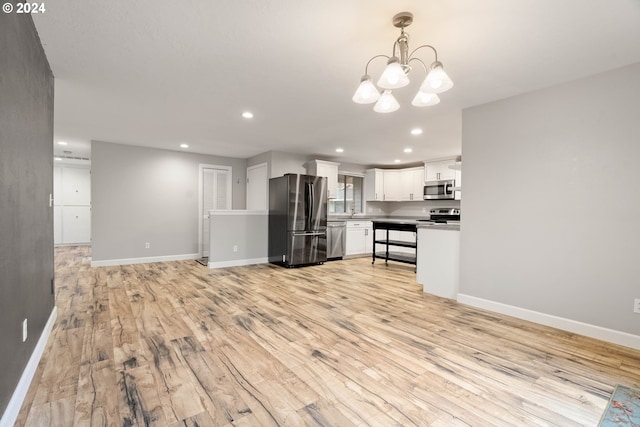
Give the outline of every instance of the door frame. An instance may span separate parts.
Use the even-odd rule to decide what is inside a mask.
[[[227,183],[227,193],[229,196],[229,209],[232,209],[233,203],[232,199],[233,195],[232,191],[233,173],[232,167],[230,166],[207,164],[199,164],[198,175],[198,211],[197,215],[198,221],[198,252],[201,258],[203,255],[204,244],[203,239],[203,222],[204,218],[203,209],[203,200],[204,196],[203,191],[203,187],[204,169],[219,169],[228,171],[230,178]]]

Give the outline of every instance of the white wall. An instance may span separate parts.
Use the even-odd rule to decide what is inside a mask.
[[[246,160],[93,141],[92,146],[92,262],[106,262],[119,263],[136,262],[146,258],[173,259],[196,257],[199,252],[198,243],[199,164],[210,164],[232,167],[232,209],[244,209],[246,201]],[[145,248],[145,242],[150,242],[150,249]]]
[[[620,332],[618,342],[634,345],[640,333],[640,315],[632,312],[633,299],[640,298],[640,199],[637,187],[640,183],[640,63],[592,77],[465,110],[463,114],[463,150],[464,195],[462,201],[460,300],[477,304],[496,303],[495,308],[503,304],[521,314],[526,314],[526,310],[570,320],[561,324],[580,331],[585,324],[607,329],[591,328],[592,336],[607,336],[610,330]]]

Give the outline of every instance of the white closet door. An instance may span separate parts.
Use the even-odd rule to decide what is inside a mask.
[[[54,244],[62,244],[62,211],[63,207],[58,205],[54,205],[53,209],[54,225]]]
[[[53,180],[54,184],[53,188],[54,206],[58,206],[62,205],[62,168],[55,165],[54,170],[54,175]]]
[[[64,206],[62,209],[62,243],[67,244],[72,244],[89,243],[91,239],[91,214],[90,207],[86,206]]]
[[[203,210],[201,214],[202,226],[202,256],[205,257],[209,255],[209,210],[216,209],[231,209],[231,202],[232,198],[231,191],[231,170],[227,169],[208,168],[204,168],[202,178],[203,178],[202,187],[203,191],[202,198],[202,202]]]
[[[90,173],[90,169],[72,168],[64,168],[62,172],[63,176],[62,186],[63,198],[62,202],[66,206],[70,205],[79,206],[89,206],[91,203],[90,190],[91,186]]]
[[[263,162],[263,164],[258,165],[247,168],[247,210],[267,210],[268,187],[267,164]]]

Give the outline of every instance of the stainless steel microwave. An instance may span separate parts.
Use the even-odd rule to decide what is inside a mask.
[[[455,180],[442,180],[438,181],[426,181],[423,192],[423,200],[446,199],[454,199],[455,195],[454,190],[455,184]]]

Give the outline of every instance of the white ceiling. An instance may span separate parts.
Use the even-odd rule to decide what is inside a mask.
[[[101,0],[85,1],[57,0],[47,3],[45,14],[32,15],[56,79],[55,108],[55,140],[66,140],[73,155],[85,155],[91,139],[177,150],[181,141],[190,144],[189,151],[244,158],[271,150],[310,154],[360,164],[390,165],[398,158],[402,164],[460,154],[461,109],[627,65],[640,61],[640,2],[636,0],[397,0],[182,0]],[[391,25],[391,16],[404,10],[414,13],[414,22],[408,29],[411,49],[426,43],[434,45],[455,87],[442,95],[440,105],[418,109],[409,104],[424,74],[414,67],[411,86],[394,91],[402,106],[397,112],[384,115],[372,112],[372,106],[354,104],[351,100],[368,59],[376,54],[389,54],[400,31]],[[382,58],[369,69],[375,81],[385,64]],[[245,109],[256,114],[250,122],[240,116]],[[412,127],[423,127],[424,133],[417,137],[410,134]],[[426,49],[420,56],[427,64],[434,59]],[[402,153],[406,146],[414,149],[412,154]],[[336,147],[344,147],[344,154],[335,153]]]

